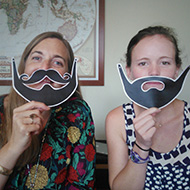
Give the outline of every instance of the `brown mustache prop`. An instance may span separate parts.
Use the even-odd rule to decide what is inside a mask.
[[[58,105],[64,102],[73,95],[78,85],[77,70],[77,66],[76,64],[77,60],[75,59],[73,63],[71,75],[69,73],[65,73],[63,77],[55,70],[51,69],[47,70],[40,70],[42,69],[35,71],[29,78],[27,74],[23,74],[19,77],[18,73],[14,59],[12,59],[12,67],[13,75],[12,77],[13,87],[18,94],[26,100],[29,101],[33,101],[31,100],[42,102],[49,106],[49,107],[53,107]],[[56,88],[52,87],[49,83],[44,84],[41,89],[34,89],[27,86],[41,81],[46,77],[48,77],[51,81],[56,82],[63,85],[61,88]]]

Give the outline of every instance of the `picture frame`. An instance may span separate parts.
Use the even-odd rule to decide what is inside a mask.
[[[96,0],[97,13],[96,22],[95,28],[96,32],[94,36],[95,45],[94,49],[96,50],[94,52],[95,56],[94,65],[96,76],[92,77],[90,77],[80,78],[80,75],[79,78],[79,82],[81,86],[104,86],[104,60],[105,54],[104,56],[105,50],[104,51],[105,43],[105,0]]]
[[[11,63],[8,59],[7,57],[1,57],[0,60],[0,85],[3,86],[8,86],[12,85],[12,72]]]
[[[103,86],[104,84],[104,55],[105,49],[104,51],[105,37],[105,0],[95,0],[96,8],[96,19],[94,27],[94,33],[91,37],[93,40],[93,49],[94,59],[92,62],[94,70],[94,74],[93,76],[89,76],[81,77],[79,74],[79,84],[82,86]],[[12,85],[12,73],[11,62],[5,57],[0,57],[0,85],[3,86],[8,86]],[[82,45],[81,50],[83,47]],[[89,40],[88,38],[87,41]]]

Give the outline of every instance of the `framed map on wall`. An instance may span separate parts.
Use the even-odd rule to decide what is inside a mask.
[[[78,72],[79,80],[81,85],[104,85],[104,18],[105,0],[66,0],[64,1],[60,0],[56,1],[36,0],[26,0],[18,1],[11,0],[7,1],[3,1],[0,5],[0,39],[1,43],[0,48],[0,85],[11,85],[11,77],[12,73],[11,68],[11,58],[14,57],[18,66],[21,56],[25,47],[34,37],[43,32],[48,31],[59,31],[63,36],[72,46],[75,56],[78,60],[77,67],[78,65]]]

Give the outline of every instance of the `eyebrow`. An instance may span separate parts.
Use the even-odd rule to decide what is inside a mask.
[[[140,58],[136,59],[137,63],[139,61],[149,60],[149,58],[145,57]]]
[[[44,54],[40,51],[33,51],[35,52],[31,52],[30,55],[32,55],[36,53],[43,55],[41,54]]]
[[[151,58],[145,57],[141,57],[143,58],[136,59],[136,61],[149,60]],[[162,56],[158,58],[161,59],[166,59],[164,58],[170,59],[174,59],[172,57],[168,56]]]
[[[169,59],[173,59],[173,57],[167,56],[163,56],[161,57],[160,58],[160,59],[164,59],[165,58]]]
[[[67,60],[63,57],[59,55],[54,55],[53,58],[59,58],[63,60],[65,63],[66,61]],[[41,54],[39,55],[43,55],[44,54],[40,51],[34,51],[33,53],[32,51],[30,55],[32,55],[36,53]]]

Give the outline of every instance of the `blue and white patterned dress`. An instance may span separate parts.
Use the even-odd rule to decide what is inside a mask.
[[[190,190],[190,105],[185,101],[184,112],[184,122],[183,133],[179,143],[174,149],[167,153],[160,153],[155,151],[151,149],[149,154],[150,160],[147,165],[146,177],[145,182],[144,189],[147,190]],[[127,143],[129,150],[133,147],[136,138],[135,136],[135,132],[133,124],[133,120],[135,116],[133,105],[132,102],[128,104],[123,104],[123,108],[125,119],[125,125],[127,137],[126,143]]]

